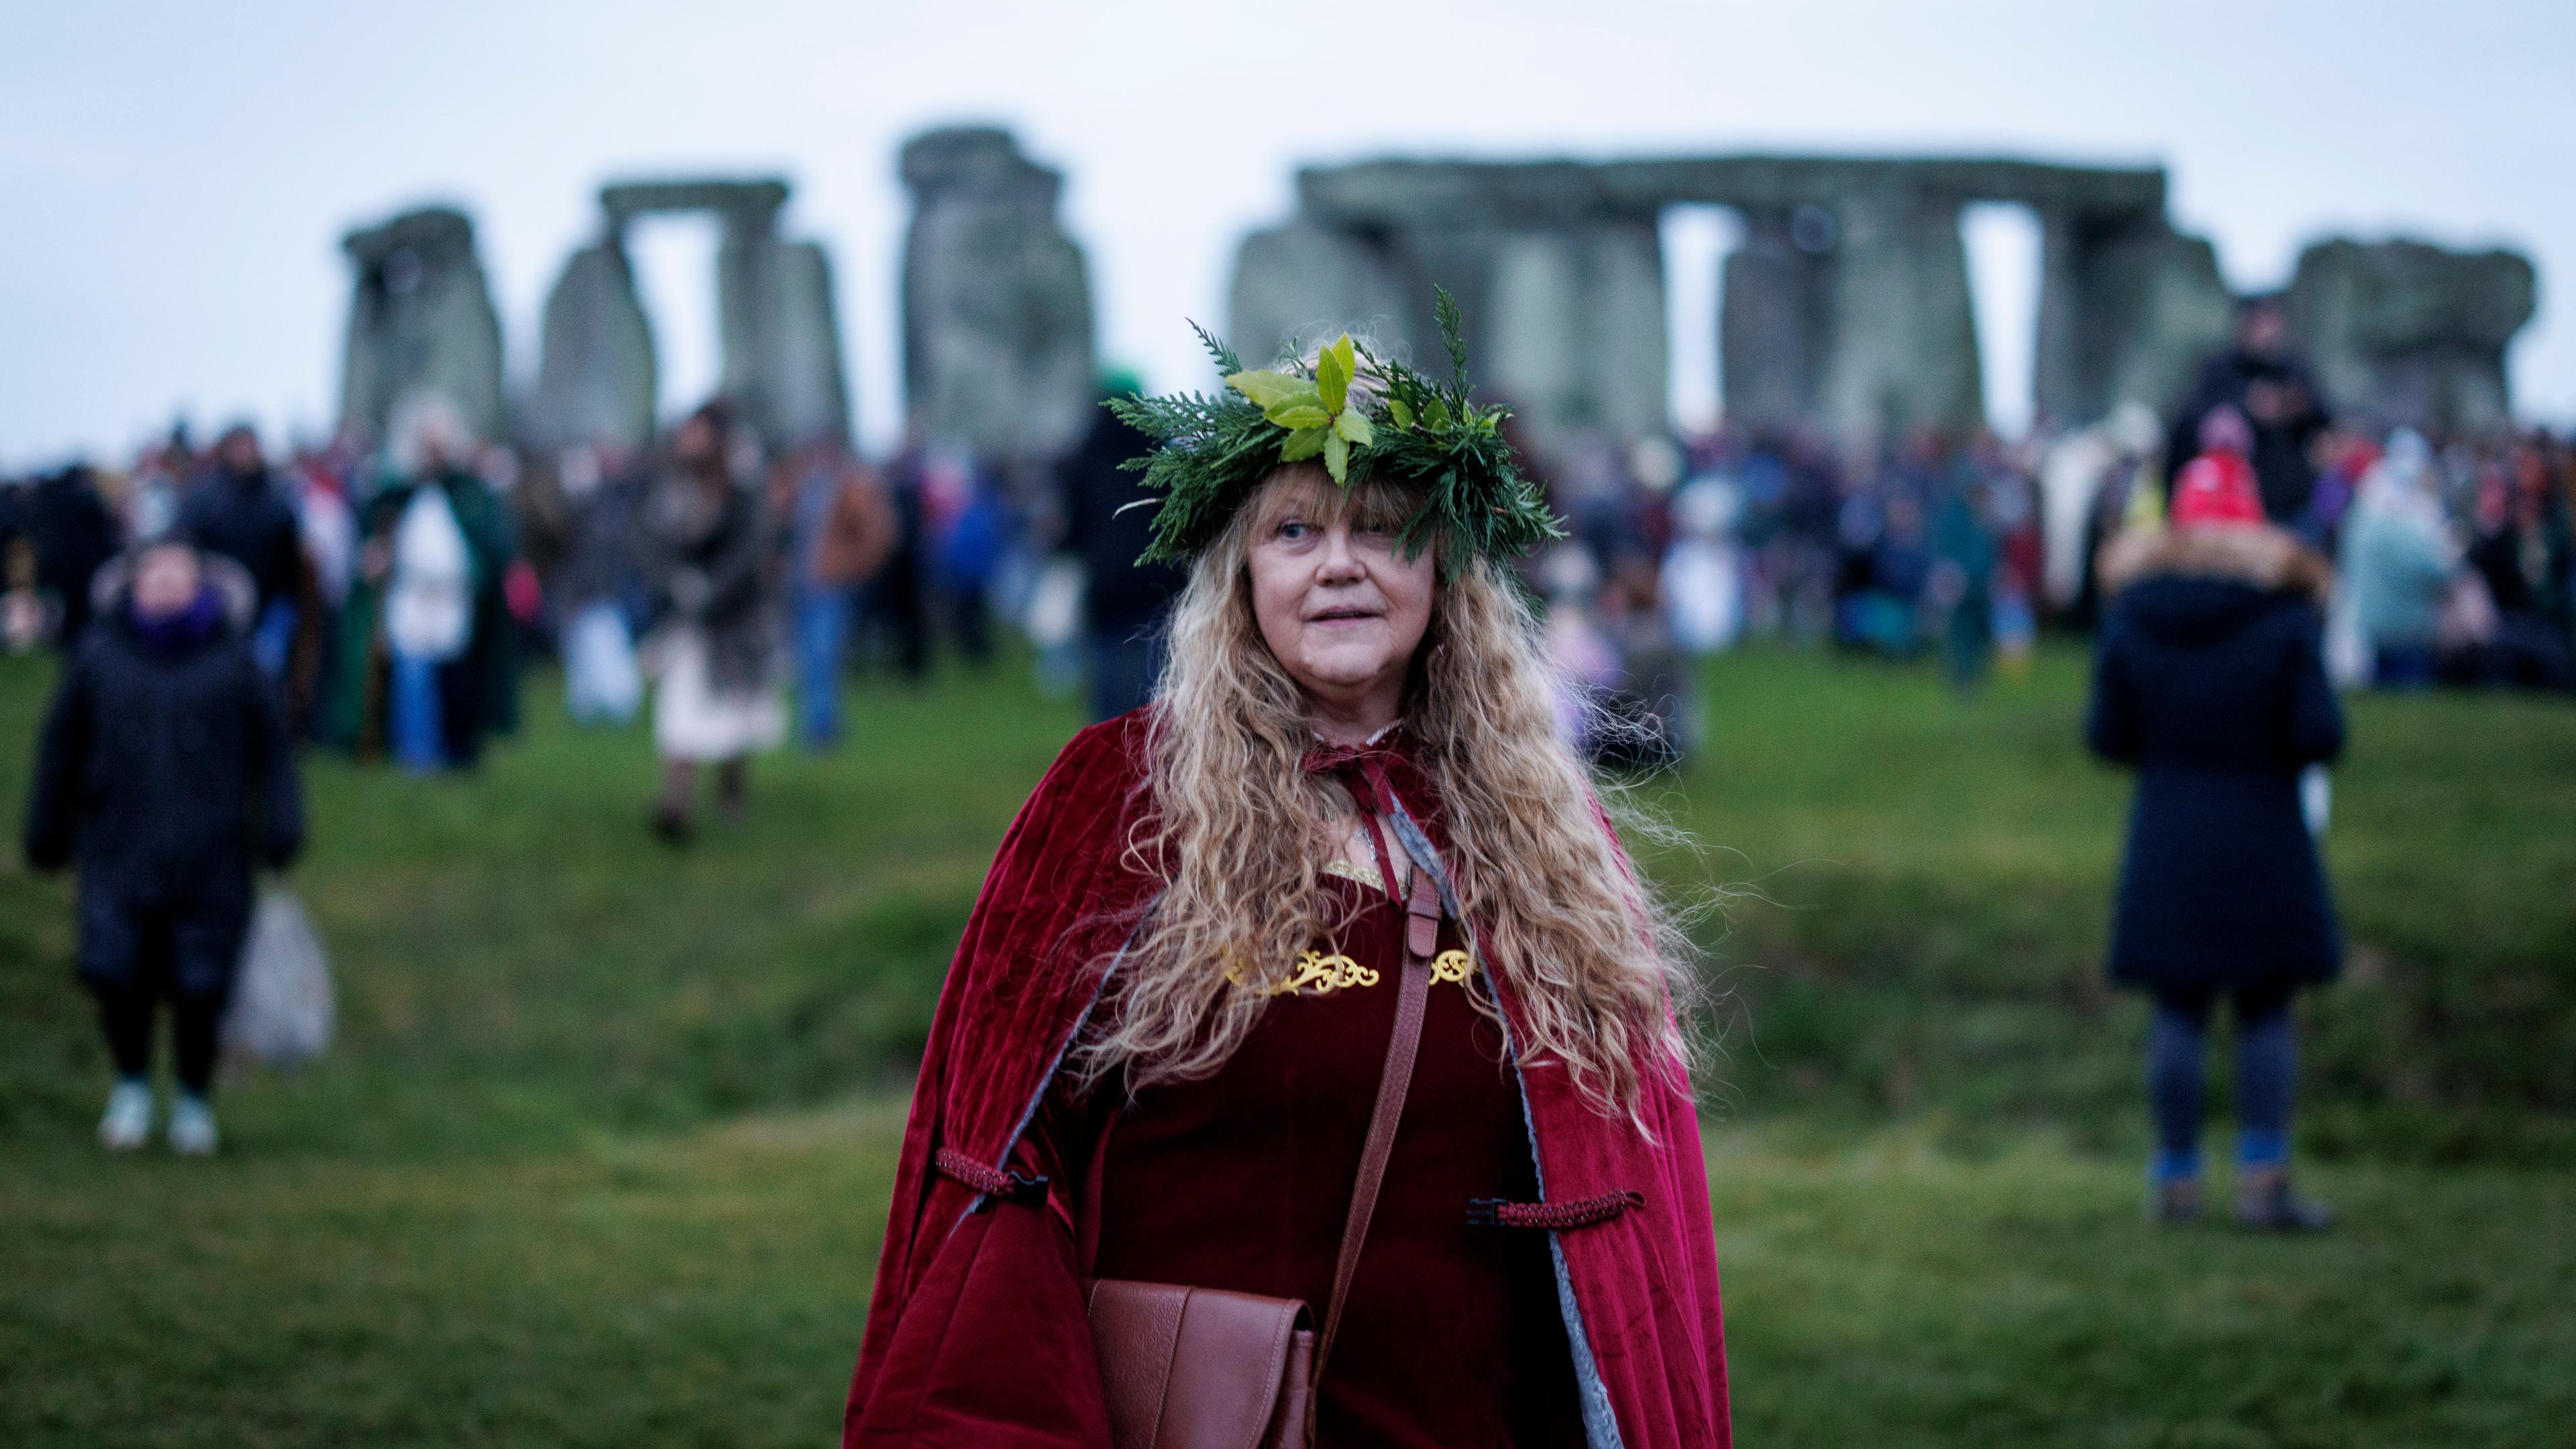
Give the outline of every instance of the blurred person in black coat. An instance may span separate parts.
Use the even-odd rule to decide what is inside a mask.
[[[2287,1166],[2295,1053],[2288,1008],[2297,988],[2329,981],[2340,971],[2341,934],[2299,794],[2301,771],[2341,753],[2344,724],[2323,664],[2321,603],[2331,582],[2326,562],[2286,531],[2266,523],[2245,472],[2188,471],[2180,481],[2168,531],[2124,533],[2106,549],[2100,572],[2112,602],[2099,645],[2087,736],[2094,751],[2139,772],[2108,958],[2112,979],[2155,996],[2148,1080],[2157,1131],[2151,1211],[2160,1221],[2191,1220],[2201,1209],[2202,1046],[2215,997],[2232,997],[2238,1046],[2238,1218],[2251,1226],[2287,1230],[2325,1227],[2326,1209],[2292,1190]]]
[[[117,525],[99,489],[96,473],[87,464],[76,464],[40,480],[27,492],[19,525],[34,553],[36,591],[53,605],[57,646],[67,656],[74,652],[91,616],[93,577],[117,551]]]
[[[929,667],[928,562],[928,527],[921,478],[925,444],[917,427],[908,434],[904,447],[886,466],[883,476],[894,522],[891,549],[860,596],[859,623],[863,635],[883,634],[897,672],[916,685],[927,678]]]
[[[1162,668],[1165,616],[1184,579],[1175,567],[1138,562],[1151,541],[1153,508],[1129,506],[1155,498],[1141,487],[1141,473],[1125,465],[1152,452],[1152,440],[1102,406],[1084,440],[1061,467],[1067,525],[1064,546],[1085,564],[1084,611],[1093,721],[1106,720],[1147,703]],[[1140,384],[1132,375],[1112,374],[1102,381],[1102,398],[1135,394]]]
[[[2235,314],[2233,345],[2204,360],[2194,387],[2168,431],[2166,457],[2176,469],[2200,453],[2200,429],[2209,413],[2230,406],[2251,422],[2254,437],[2249,456],[2257,476],[2264,513],[2275,525],[2294,526],[2309,510],[2319,476],[2309,450],[2331,422],[2310,371],[2291,351],[2287,310],[2277,293],[2242,298]]]
[[[250,643],[255,658],[272,679],[283,679],[301,602],[307,591],[301,525],[286,488],[270,469],[255,431],[248,424],[235,424],[223,433],[215,446],[213,471],[190,488],[179,505],[179,534],[207,553],[229,558],[247,572],[256,592]]]
[[[173,1150],[199,1155],[215,1150],[217,1132],[209,1104],[220,1020],[235,977],[251,912],[255,863],[283,869],[301,849],[304,827],[300,788],[277,693],[252,658],[245,637],[255,591],[239,566],[167,540],[109,565],[99,580],[99,618],[65,669],[42,731],[24,831],[25,856],[38,869],[77,868],[78,970],[97,1000],[118,1079],[99,1129],[103,1143],[120,1151],[142,1145],[151,1119],[150,1061],[158,1005],[167,997],[174,1017],[178,1093],[168,1128]]]

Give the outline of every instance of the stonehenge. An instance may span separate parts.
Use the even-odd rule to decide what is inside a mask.
[[[1636,438],[1663,428],[1666,341],[1658,221],[1667,206],[1709,203],[1734,210],[1743,235],[1722,263],[1719,356],[1729,421],[1756,429],[1802,429],[1865,447],[1925,426],[1961,433],[1984,425],[1983,384],[1960,216],[1967,204],[1996,200],[2029,207],[2043,235],[2032,401],[2041,420],[2085,422],[2132,398],[2168,410],[2188,387],[2198,358],[2225,340],[2234,303],[2210,244],[2171,227],[2163,169],[2073,166],[2007,159],[1732,156],[1601,162],[1378,160],[1300,172],[1296,216],[1246,238],[1237,257],[1229,334],[1249,357],[1353,328],[1417,355],[1435,345],[1428,307],[1434,282],[1458,296],[1484,383],[1513,400],[1535,439]],[[2500,361],[2505,341],[2530,316],[2530,266],[2507,253],[2462,257],[2409,243],[2313,247],[2291,291],[2293,323],[2335,397],[2394,421],[2487,429],[2510,417]]]
[[[2188,388],[2197,359],[2226,339],[2234,298],[2210,243],[2172,227],[2163,168],[2079,166],[2006,159],[1725,155],[1583,162],[1384,159],[1300,171],[1293,215],[1241,240],[1228,297],[1228,338],[1253,362],[1351,329],[1422,363],[1437,356],[1433,284],[1460,301],[1481,385],[1514,404],[1533,442],[1632,441],[1666,431],[1667,315],[1661,217],[1673,205],[1724,206],[1740,220],[1740,239],[1719,264],[1718,355],[1728,422],[1877,447],[1923,427],[1963,433],[1985,425],[1984,379],[1960,220],[1963,207],[1996,200],[2029,208],[2042,234],[2031,400],[2041,422],[2085,423],[2132,399],[2167,412]],[[570,255],[546,300],[533,387],[506,391],[501,333],[467,216],[444,206],[410,211],[344,238],[355,273],[343,369],[341,426],[379,438],[400,401],[425,388],[444,394],[478,433],[543,448],[649,446],[658,427],[655,343],[624,241],[636,219],[679,211],[717,216],[721,389],[772,455],[852,431],[829,259],[819,243],[782,237],[783,179],[630,180],[601,189],[599,234]],[[1057,216],[1063,179],[996,127],[943,127],[912,138],[898,160],[913,207],[900,266],[907,432],[1020,472],[1072,447],[1094,416],[1095,332],[1086,256]],[[2513,252],[2453,252],[2420,242],[2329,240],[2308,247],[2285,294],[2294,332],[2331,402],[2367,424],[2485,433],[2511,423],[2504,354],[2534,311],[2534,268]]]

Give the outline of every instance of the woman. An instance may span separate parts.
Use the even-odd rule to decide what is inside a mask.
[[[1149,557],[1188,564],[1159,702],[1077,734],[1007,835],[950,972],[918,1083],[846,1427],[847,1444],[1129,1442],[1086,1319],[1085,1280],[1131,1280],[1303,1300],[1318,1327],[1315,1422],[1325,1445],[1541,1444],[1725,1445],[1729,1430],[1707,1182],[1667,985],[1677,953],[1555,730],[1534,625],[1503,570],[1555,527],[1499,435],[1500,413],[1341,340],[1298,373],[1247,372],[1217,347],[1229,394],[1114,404],[1157,442],[1145,483],[1164,494]],[[1373,1125],[1392,1121],[1391,1148],[1369,1154]]]
[[[25,826],[25,854],[38,870],[77,866],[78,972],[95,997],[117,1078],[98,1129],[103,1146],[124,1152],[144,1145],[154,1109],[150,1079],[156,1016],[165,997],[173,1020],[177,1092],[168,1121],[168,1144],[182,1155],[211,1155],[219,1143],[211,1101],[220,1027],[251,916],[254,864],[283,869],[301,849],[304,822],[298,778],[276,691],[253,659],[250,642],[256,591],[239,564],[164,540],[105,567],[95,582],[98,614],[66,666],[43,730]]]
[[[721,401],[706,404],[682,423],[672,443],[672,466],[648,505],[648,525],[656,554],[659,674],[654,707],[654,743],[664,763],[664,787],[651,821],[656,835],[677,844],[693,834],[696,769],[702,762],[716,765],[718,808],[731,817],[745,804],[749,755],[779,745],[787,722],[777,683],[779,644],[768,538],[757,495],[736,483],[732,413]]]
[[[2087,738],[2095,752],[2140,771],[2108,963],[2115,982],[2152,992],[2156,1004],[2149,1048],[2149,1088],[2158,1144],[2151,1168],[2151,1218],[2187,1222],[2201,1215],[2202,1047],[2215,998],[2232,997],[2237,1033],[2239,1138],[2236,1216],[2248,1226],[2282,1231],[2324,1228],[2330,1214],[2292,1188],[2287,1163],[2295,1057],[2289,1006],[2297,987],[2328,982],[2340,968],[2340,937],[2325,880],[2301,810],[2300,773],[2339,755],[2344,726],[2322,659],[2321,605],[2331,580],[2323,559],[2265,519],[2250,469],[2209,468],[2204,457],[2179,474],[2168,531],[2124,533],[2105,550],[2100,572],[2113,601],[2100,644]]]
[[[2434,458],[2422,435],[2402,428],[2391,435],[2384,456],[2365,473],[2342,536],[2340,557],[2353,625],[2367,650],[2367,677],[2379,688],[2397,690],[2425,688],[2433,684],[2442,613],[2460,560],[2435,493]]]
[[[365,755],[381,747],[404,765],[425,771],[476,766],[487,737],[510,734],[517,724],[517,644],[503,585],[519,549],[509,509],[470,465],[477,445],[455,407],[434,393],[409,400],[394,418],[387,462],[396,475],[364,505],[356,571],[337,629],[340,654],[333,696],[324,708],[324,735]]]

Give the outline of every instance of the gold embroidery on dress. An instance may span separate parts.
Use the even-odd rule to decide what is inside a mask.
[[[1285,983],[1272,989],[1273,994],[1300,994],[1310,985],[1318,996],[1341,988],[1373,986],[1379,982],[1380,973],[1338,953],[1325,955],[1309,949],[1300,956],[1295,974]]]
[[[1258,989],[1267,995],[1325,995],[1340,989],[1375,986],[1381,981],[1381,973],[1339,953],[1328,954],[1309,949],[1301,954],[1288,980]],[[1467,951],[1453,949],[1439,953],[1430,964],[1433,982],[1466,983],[1476,967]],[[1237,987],[1250,987],[1239,962],[1228,967],[1226,978]]]
[[[1355,862],[1344,859],[1336,859],[1326,862],[1321,868],[1323,873],[1341,876],[1374,890],[1383,891],[1385,886],[1381,873],[1373,862]]]
[[[1269,995],[1292,995],[1307,994],[1324,995],[1338,989],[1373,986],[1382,978],[1379,972],[1338,953],[1328,955],[1312,950],[1302,953],[1290,978],[1283,982],[1258,989]],[[1238,965],[1227,970],[1228,980],[1238,986],[1248,986]]]

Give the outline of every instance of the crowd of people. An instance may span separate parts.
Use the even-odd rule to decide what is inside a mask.
[[[653,734],[674,767],[711,763],[730,781],[744,758],[787,737],[826,750],[841,737],[838,679],[876,666],[917,681],[943,646],[975,666],[994,657],[997,618],[1021,616],[1034,572],[1028,540],[1042,535],[1091,564],[1088,614],[1106,682],[1099,702],[1141,703],[1155,673],[1151,625],[1172,593],[1169,571],[1135,566],[1134,528],[1118,514],[1135,481],[1120,465],[1137,451],[1113,419],[1056,469],[1025,477],[940,444],[912,444],[880,466],[827,439],[769,459],[721,400],[692,412],[646,453],[583,445],[549,457],[472,437],[453,408],[426,396],[397,412],[381,445],[355,437],[296,447],[275,461],[247,423],[199,448],[181,427],[119,471],[84,462],[0,483],[0,635],[9,647],[78,652],[114,561],[164,541],[240,568],[254,589],[244,638],[298,740],[427,773],[474,767],[487,741],[517,726],[521,663],[534,653],[562,660],[569,712],[585,724],[624,724],[644,708],[647,678],[659,680]],[[655,818],[669,835],[686,833],[675,793]]]
[[[248,570],[257,595],[249,642],[300,737],[422,771],[472,767],[487,739],[515,727],[519,660],[534,649],[561,657],[576,718],[614,724],[641,709],[648,674],[663,680],[655,736],[674,767],[655,822],[684,839],[689,770],[715,764],[720,802],[738,802],[743,759],[787,734],[824,749],[840,736],[837,679],[865,666],[923,677],[939,640],[973,663],[991,658],[997,619],[1025,626],[1063,677],[1088,674],[1095,718],[1131,708],[1151,691],[1174,573],[1138,565],[1141,437],[1108,414],[1051,469],[1003,465],[920,438],[876,464],[829,440],[767,459],[718,406],[695,415],[642,455],[604,446],[527,453],[468,436],[452,410],[428,397],[395,418],[383,447],[345,438],[269,461],[254,430],[234,426],[201,451],[179,432],[118,474],[81,464],[0,485],[0,624],[13,644],[80,635],[100,567],[131,544],[177,535]],[[2576,685],[2576,443],[2545,433],[2447,440],[2341,424],[2290,349],[2278,303],[2257,298],[2170,418],[2131,403],[2083,428],[2042,428],[2015,442],[1921,430],[1864,452],[1805,435],[1732,430],[1632,444],[1521,441],[1571,536],[1524,564],[1525,581],[1547,602],[1550,650],[1575,691],[1562,716],[1600,759],[1654,763],[1695,743],[1687,661],[1751,635],[1886,658],[1934,657],[1962,689],[2022,665],[2043,623],[2089,630],[2099,610],[2098,554],[2125,527],[2156,524],[2184,471],[2210,467],[2248,476],[2267,516],[2336,562],[2327,661],[2341,686]]]
[[[1638,704],[1662,700],[1673,740],[1688,745],[1687,674],[1675,657],[1724,649],[1743,636],[1775,637],[1889,659],[1933,655],[1962,688],[2025,661],[2042,624],[2091,631],[2101,611],[2100,553],[2123,530],[2161,526],[2171,496],[2193,469],[2242,476],[2265,515],[2336,565],[2328,610],[2328,667],[2341,687],[2507,686],[2566,691],[2576,678],[2576,439],[2535,429],[2513,436],[2442,439],[2339,422],[2289,347],[2278,301],[2260,297],[2241,309],[2234,343],[2207,360],[2189,395],[2168,419],[2134,402],[2083,428],[2042,428],[2015,442],[1917,431],[1884,450],[1856,454],[1811,436],[1724,431],[1619,450],[1598,446],[1538,459],[1573,537],[1529,566],[1567,672]]]
[[[519,722],[521,661],[536,652],[561,659],[568,711],[584,724],[623,725],[650,703],[662,782],[644,818],[674,844],[694,836],[702,772],[723,815],[744,809],[752,757],[789,739],[825,751],[841,739],[841,688],[855,669],[922,679],[940,647],[977,666],[993,658],[997,620],[1026,629],[1050,681],[1086,676],[1095,720],[1143,704],[1163,671],[1178,570],[1142,563],[1151,516],[1135,468],[1151,441],[1109,411],[1053,465],[1003,464],[918,436],[880,463],[828,439],[770,458],[722,400],[697,409],[640,454],[601,444],[545,453],[474,436],[445,401],[425,394],[398,408],[382,441],[344,437],[271,456],[254,427],[236,424],[202,448],[177,429],[118,472],[83,463],[0,483],[0,638],[15,649],[50,640],[71,661],[47,731],[27,846],[31,861],[84,860],[83,958],[122,1064],[137,1050],[137,1000],[159,989],[178,1009],[186,1089],[203,1108],[205,1022],[228,988],[227,967],[170,968],[240,936],[251,860],[284,860],[301,840],[290,746],[325,747],[426,775],[470,768]],[[1728,431],[1633,444],[1516,440],[1567,535],[1514,565],[1543,610],[1561,734],[1598,764],[1653,768],[1698,743],[1691,659],[1758,636],[1892,659],[1932,656],[1960,689],[2024,666],[2042,624],[2092,629],[2105,613],[2105,558],[2163,529],[2179,498],[2223,498],[2318,556],[2325,675],[2342,687],[2576,686],[2576,442],[2544,432],[2447,440],[2341,422],[2291,349],[2278,300],[2254,299],[2170,418],[2127,404],[2098,422],[2008,442],[1920,431],[1863,454],[1808,436]],[[197,741],[178,772],[220,810],[262,799],[265,825],[225,844],[229,886],[204,898],[172,893],[171,829],[82,831],[77,810],[132,811],[79,782],[145,739]],[[131,1096],[103,1132],[133,1138]],[[89,864],[93,837],[133,857]],[[1110,374],[1103,396],[1133,393],[1134,378]],[[153,986],[130,963],[160,961]]]
[[[518,726],[522,661],[541,653],[562,661],[567,712],[583,725],[623,726],[649,705],[662,778],[646,823],[674,845],[695,835],[702,773],[722,815],[744,809],[752,757],[787,740],[827,751],[842,737],[841,687],[857,667],[923,679],[940,645],[975,667],[994,657],[997,617],[1026,618],[1038,538],[1089,565],[1059,640],[1093,676],[1092,707],[1105,718],[1144,702],[1161,667],[1160,619],[1179,584],[1175,570],[1145,565],[1133,472],[1142,440],[1108,413],[1059,465],[1017,471],[918,440],[879,466],[828,438],[771,458],[721,399],[693,411],[641,454],[597,444],[546,454],[476,437],[445,399],[423,394],[398,407],[381,441],[347,436],[271,456],[254,426],[237,423],[201,448],[179,427],[118,471],[83,462],[0,483],[0,642],[17,651],[50,644],[66,661],[42,732],[23,845],[31,865],[78,868],[81,975],[97,997],[119,1079],[99,1131],[111,1148],[139,1147],[154,1115],[147,1075],[156,1015],[166,1005],[177,1035],[178,1091],[168,1122],[174,1148],[211,1152],[217,1024],[234,994],[259,865],[282,869],[304,839],[295,753],[320,747],[426,776],[475,769],[490,742]]]

